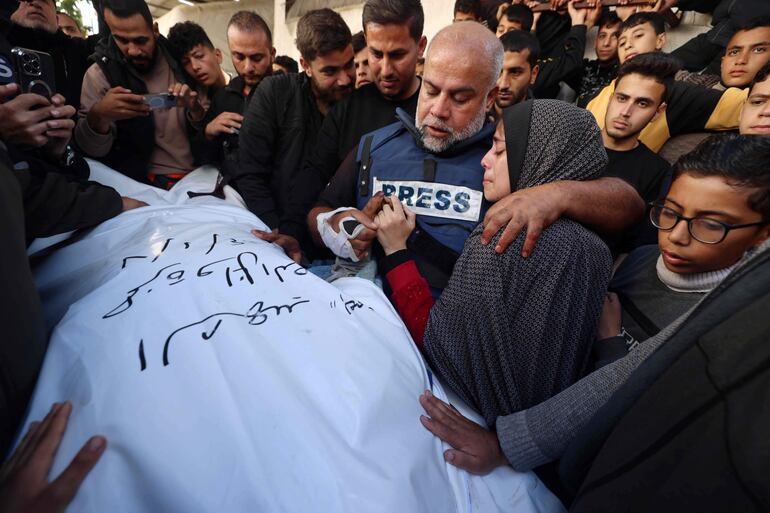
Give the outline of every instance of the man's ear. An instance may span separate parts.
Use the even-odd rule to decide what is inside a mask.
[[[530,85],[534,85],[538,76],[539,72],[539,64],[537,64],[531,68],[531,72]]]
[[[153,33],[156,39],[160,36],[160,34],[158,24],[157,22],[154,22],[152,26]]]
[[[426,36],[422,36],[418,44],[419,47],[418,52],[418,58],[422,58],[424,54],[427,44],[427,40]]]
[[[486,105],[485,110],[488,111],[493,107],[495,100],[499,90],[499,88],[496,84],[495,87],[488,93],[485,101]]]
[[[216,48],[214,51],[218,64],[221,65],[223,60],[222,53],[220,49]]]
[[[301,55],[299,60],[301,68],[305,72],[308,77],[312,77],[312,73],[310,65]]]
[[[667,39],[667,34],[668,33],[664,32],[657,36],[656,45],[656,49],[661,51],[664,47],[666,43]]]
[[[275,61],[276,53],[276,48],[274,47],[272,47],[270,55],[271,55],[271,64]]]

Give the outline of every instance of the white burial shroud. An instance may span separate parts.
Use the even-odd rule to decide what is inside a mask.
[[[563,512],[561,505],[534,475],[503,468],[484,478],[472,476],[445,463],[442,454],[448,447],[421,426],[418,394],[430,387],[438,397],[447,398],[439,383],[430,380],[426,366],[399,317],[379,289],[369,282],[350,277],[330,285],[289,260],[277,246],[256,239],[249,230],[266,226],[243,207],[239,196],[228,186],[226,202],[210,196],[188,199],[187,191],[212,191],[216,174],[211,168],[197,170],[168,192],[138,184],[99,164],[92,163],[92,178],[152,205],[117,216],[53,253],[35,270],[48,322],[54,325],[50,346],[26,423],[43,417],[54,401],[70,400],[75,407],[50,475],[58,475],[90,435],[102,434],[110,441],[105,454],[85,482],[68,511],[87,512],[352,512]]]

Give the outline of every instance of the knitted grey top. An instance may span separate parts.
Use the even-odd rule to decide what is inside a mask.
[[[606,245],[591,231],[568,219],[560,219],[544,230],[532,255],[525,259],[521,255],[525,232],[521,234],[502,255],[494,252],[495,242],[485,246],[480,243],[481,225],[468,238],[446,289],[431,310],[424,338],[426,356],[431,366],[460,397],[479,411],[490,425],[497,418],[539,403],[574,383],[586,370],[611,270],[611,258]],[[590,113],[568,104],[552,100],[535,100],[507,109],[504,115],[507,158],[511,183],[524,188],[560,180],[584,180],[598,177],[607,161],[599,129]]]

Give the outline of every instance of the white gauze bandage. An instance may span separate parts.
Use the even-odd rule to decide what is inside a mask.
[[[317,215],[317,228],[324,244],[336,255],[343,258],[349,259],[355,262],[359,261],[350,243],[350,239],[354,239],[365,227],[360,223],[350,235],[343,230],[338,232],[330,225],[329,220],[336,214],[340,212],[351,210],[349,207],[342,207],[331,211]],[[340,226],[344,221],[351,220],[358,222],[353,216],[347,216],[340,221]]]

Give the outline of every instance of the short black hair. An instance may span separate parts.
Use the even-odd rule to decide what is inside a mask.
[[[502,16],[508,19],[509,22],[518,22],[521,26],[521,30],[529,32],[531,29],[534,22],[534,15],[531,9],[526,4],[520,3],[522,4],[513,4],[506,8]]]
[[[260,15],[253,11],[242,10],[233,14],[227,25],[227,32],[232,25],[241,32],[251,33],[259,31],[263,32],[267,37],[269,46],[273,46],[272,33],[267,23]]]
[[[480,0],[456,0],[455,2],[453,14],[455,14],[459,12],[472,14],[478,19],[482,17],[481,7]]]
[[[735,33],[742,31],[752,30],[757,28],[761,28],[770,27],[770,15],[764,15],[766,16],[761,16],[750,19],[744,23],[736,27]]]
[[[360,31],[352,35],[352,44],[354,53],[358,53],[367,47],[365,36],[363,32],[364,31]]]
[[[672,55],[660,52],[647,52],[639,55],[621,65],[618,71],[616,81],[616,85],[620,82],[623,77],[632,74],[637,74],[654,79],[665,87],[662,102],[668,102],[674,83],[676,74],[682,67],[681,61]]]
[[[622,23],[621,28],[621,33],[627,30],[646,23],[650,23],[654,29],[657,35],[659,35],[666,32],[665,21],[662,15],[656,12],[643,11],[633,14]]]
[[[290,57],[285,55],[280,55],[275,58],[274,63],[288,70],[289,73],[298,73],[299,69],[297,61]]]
[[[212,50],[214,49],[213,44],[203,28],[199,25],[191,21],[187,21],[177,23],[170,28],[167,37],[172,54],[178,62],[196,46],[202,45]]]
[[[297,25],[295,43],[302,57],[309,62],[315,60],[319,55],[323,55],[336,50],[343,50],[352,42],[352,36],[349,28],[341,16],[329,7],[310,11],[301,17]]]
[[[601,28],[623,23],[621,19],[620,19],[615,11],[605,7],[603,8],[597,21],[597,27]]]
[[[365,33],[367,29],[367,25],[371,24],[384,25],[401,25],[408,24],[410,35],[416,42],[422,38],[424,26],[424,13],[420,0],[368,0],[363,8],[362,17],[362,25]]]
[[[529,50],[528,61],[532,68],[536,65],[540,55],[540,45],[538,40],[532,33],[522,30],[512,30],[501,36],[500,40],[503,46],[504,52],[521,52],[525,50]]]
[[[747,198],[747,205],[762,216],[763,220],[770,221],[770,175],[767,171],[770,160],[770,137],[757,135],[743,135],[729,133],[725,134],[716,134],[706,139],[691,152],[681,157],[673,167],[673,181],[683,174],[699,177],[717,176],[722,178],[732,186],[758,189]]]
[[[102,0],[102,9],[105,10],[109,9],[117,18],[127,18],[137,14],[141,15],[150,27],[153,25],[153,19],[148,6],[144,0]]]
[[[770,62],[768,62],[757,72],[754,78],[749,87],[749,95],[756,84],[764,82],[770,75]]]

